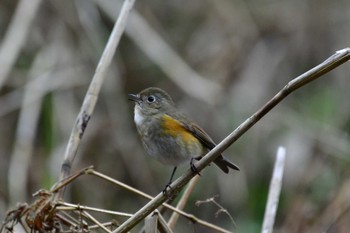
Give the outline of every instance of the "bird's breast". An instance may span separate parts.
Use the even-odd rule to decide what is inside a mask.
[[[145,118],[141,112],[140,108],[137,104],[134,109],[134,121],[135,123],[138,127],[141,126],[144,121],[144,117]]]

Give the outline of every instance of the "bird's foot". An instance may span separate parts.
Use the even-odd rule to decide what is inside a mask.
[[[194,163],[194,160],[198,160],[195,158],[191,158],[190,165],[191,171],[196,174],[200,176],[201,176],[201,175],[198,170]]]
[[[168,196],[170,196],[168,191],[171,191],[172,189],[171,185],[170,184],[172,183],[169,183],[165,185],[165,187],[162,192],[164,196],[170,197]]]

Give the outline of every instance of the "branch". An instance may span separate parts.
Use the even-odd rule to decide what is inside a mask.
[[[292,92],[312,81],[318,78],[344,63],[350,59],[350,48],[345,48],[337,52],[322,63],[296,78],[291,81],[269,101],[260,109],[239,126],[213,149],[206,154],[196,165],[198,171],[200,171],[210,164],[213,161],[224,151],[247,131],[264,116],[274,107]],[[164,202],[168,199],[161,192],[153,199],[120,226],[112,233],[117,233],[126,232],[143,219]],[[171,196],[176,193],[188,183],[190,179],[196,175],[189,169],[185,174],[172,183],[172,189],[169,190],[168,195]]]
[[[181,210],[184,209],[185,206],[196,184],[198,183],[200,176],[198,175],[199,176],[195,176],[195,178],[191,180],[191,181],[184,192],[177,205],[176,208]],[[180,215],[178,213],[174,212],[173,212],[168,222],[168,224],[169,228],[174,229],[177,221]]]
[[[169,209],[175,212],[183,217],[188,219],[191,223],[198,224],[199,224],[208,228],[215,231],[225,233],[229,233],[229,231],[210,223],[200,219],[195,216],[191,214],[189,214],[169,204],[165,203],[161,204],[168,209]],[[121,182],[107,176],[92,169],[90,169],[85,171],[87,172],[85,173],[93,175],[100,178],[117,185],[125,189],[134,193],[150,200],[152,200],[155,198],[145,193]]]
[[[96,70],[93,78],[88,89],[82,106],[78,115],[74,126],[71,133],[67,147],[65,152],[64,159],[61,169],[60,181],[68,176],[70,172],[71,166],[75,157],[81,140],[88,123],[94,110],[98,97],[100,90],[104,80],[105,74],[111,62],[114,55],[116,49],[126,25],[127,18],[135,0],[125,0],[121,9],[120,14],[114,26],[109,39],[104,50]],[[65,189],[61,189],[55,197],[56,200],[62,197],[64,190]]]

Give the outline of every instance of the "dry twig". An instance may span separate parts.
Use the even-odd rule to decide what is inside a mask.
[[[199,206],[204,203],[208,203],[210,202],[217,206],[219,209],[215,214],[216,219],[221,213],[225,213],[230,219],[234,226],[236,227],[236,224],[231,214],[220,204],[214,199],[219,196],[217,194],[216,196],[209,198],[203,201],[196,201],[195,205]]]
[[[198,182],[200,177],[201,176],[197,175],[189,182],[189,184],[186,189],[183,193],[176,207],[178,209],[182,210],[187,202],[195,186]],[[179,214],[175,212],[173,212],[168,222],[168,226],[172,229],[174,229],[176,223],[179,217]]]
[[[104,80],[105,75],[114,55],[116,49],[126,25],[127,18],[134,4],[134,0],[125,0],[119,16],[114,26],[109,39],[104,50],[98,65],[95,72],[94,76],[91,82],[83,103],[81,109],[71,133],[64,157],[64,159],[61,170],[60,180],[64,179],[69,175],[72,163],[74,159],[76,154],[82,137],[93,112],[97,101],[100,90]],[[61,189],[57,194],[55,198],[58,199],[63,195],[64,189]]]
[[[193,223],[196,223],[206,227],[215,231],[220,232],[226,233],[230,231],[228,231],[222,228],[210,223],[200,219],[193,215],[185,212],[170,205],[166,203],[161,204],[171,210],[186,218]],[[96,171],[92,169],[89,169],[85,171],[88,174],[94,175],[107,181],[122,187],[141,196],[150,200],[151,200],[155,198],[134,188],[128,185],[109,177]]]

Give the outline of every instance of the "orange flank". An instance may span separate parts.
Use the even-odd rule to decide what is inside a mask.
[[[190,133],[187,129],[183,127],[179,121],[169,116],[164,114],[163,118],[162,116],[163,124],[164,134],[170,135],[174,137],[176,137],[180,136],[186,143],[197,143],[198,141],[199,140]]]

